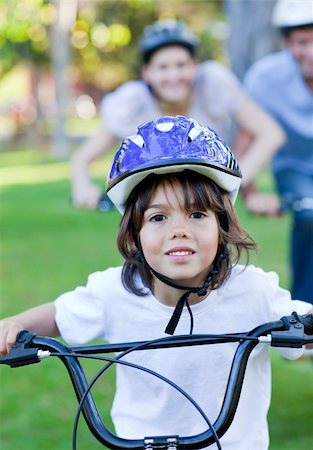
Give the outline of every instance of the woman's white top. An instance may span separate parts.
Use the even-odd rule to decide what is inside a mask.
[[[193,86],[189,116],[197,120],[201,125],[208,126],[216,131],[218,135],[229,144],[230,133],[233,116],[242,100],[246,95],[235,75],[220,63],[210,60],[198,64],[197,71]],[[133,80],[125,83],[114,91],[103,98],[101,106],[101,115],[105,126],[116,137],[122,139],[134,133],[139,125],[163,115],[160,110],[154,96],[144,81],[140,80]]]

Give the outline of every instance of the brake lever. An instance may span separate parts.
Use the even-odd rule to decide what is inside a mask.
[[[300,316],[294,311],[291,316],[282,317],[281,319],[284,323],[286,329],[279,331],[275,331],[271,332],[271,346],[275,347],[279,347],[300,348],[304,345],[311,343],[313,343],[313,315],[309,314]]]
[[[0,364],[4,364],[8,365],[12,368],[23,366],[40,362],[41,358],[43,357],[42,353],[47,353],[37,347],[33,347],[33,339],[36,335],[26,330],[21,330],[17,335],[16,342],[12,347],[8,355],[2,356],[0,358]]]

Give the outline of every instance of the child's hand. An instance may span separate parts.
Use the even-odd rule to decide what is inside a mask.
[[[14,343],[15,343],[17,334],[25,328],[13,318],[8,318],[0,321],[0,355],[6,355],[10,350]]]

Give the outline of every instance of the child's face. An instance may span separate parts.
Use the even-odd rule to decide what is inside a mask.
[[[186,211],[184,207],[184,194],[179,184],[175,183],[172,188],[169,184],[159,186],[144,214],[143,224],[140,233],[140,241],[144,255],[149,265],[158,272],[175,281],[181,285],[198,287],[202,285],[210,269],[217,252],[219,239],[219,229],[215,213],[210,210],[199,210],[195,208]],[[155,278],[155,286],[160,282]]]

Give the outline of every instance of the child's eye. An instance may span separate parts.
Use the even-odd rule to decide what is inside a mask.
[[[196,211],[194,212],[192,212],[190,216],[192,218],[196,219],[200,219],[207,216],[206,215],[204,212]]]
[[[166,217],[162,214],[157,214],[153,216],[150,219],[150,221],[155,222],[153,221],[158,222],[165,220]]]

